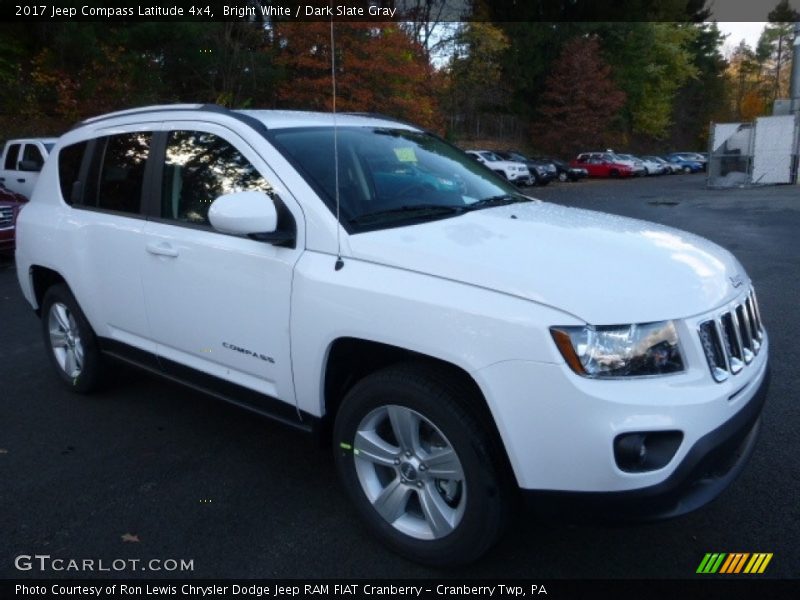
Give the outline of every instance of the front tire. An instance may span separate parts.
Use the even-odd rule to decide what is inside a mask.
[[[65,284],[58,284],[49,288],[45,294],[42,303],[42,322],[44,342],[51,362],[59,377],[69,390],[79,393],[89,393],[99,386],[102,369],[102,359],[95,335],[73,295]]]
[[[491,438],[468,407],[472,391],[458,381],[423,365],[408,364],[390,367],[367,376],[348,392],[337,414],[334,429],[335,457],[338,473],[349,496],[373,533],[398,553],[423,564],[442,567],[468,563],[478,558],[500,537],[507,515],[507,493],[501,481],[499,463],[492,455]]]

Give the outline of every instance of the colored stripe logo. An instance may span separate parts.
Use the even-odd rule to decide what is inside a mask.
[[[706,553],[696,571],[699,574],[763,574],[771,560],[774,553]]]

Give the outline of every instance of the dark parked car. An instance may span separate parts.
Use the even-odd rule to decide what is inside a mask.
[[[548,161],[555,165],[556,169],[556,178],[562,182],[570,181],[575,182],[587,177],[589,174],[586,168],[578,167],[573,167],[561,160],[547,157],[537,157],[538,159]]]
[[[534,185],[546,185],[557,177],[557,168],[552,162],[536,158],[531,158],[519,152],[511,151],[495,152],[500,156],[506,160],[522,162],[528,167]]]
[[[27,198],[20,194],[10,191],[0,184],[0,253],[13,253],[15,246],[15,231],[16,221],[20,208],[27,202]]]

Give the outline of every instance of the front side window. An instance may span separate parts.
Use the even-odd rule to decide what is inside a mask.
[[[33,144],[26,144],[24,148],[22,160],[30,163],[35,166],[40,170],[44,163],[44,158],[41,152],[37,146]]]
[[[199,225],[209,225],[208,210],[214,200],[221,195],[241,191],[261,191],[274,196],[273,188],[247,159],[232,145],[224,139],[211,133],[196,131],[171,131],[168,135],[162,181],[162,193],[161,218]]]
[[[152,136],[151,132],[135,132],[115,135],[98,139],[95,149],[95,158],[89,183],[84,198],[84,204],[111,211],[134,214],[140,214],[145,166],[149,153]]]
[[[318,192],[331,211],[335,213],[337,180],[342,223],[353,232],[389,227],[416,221],[460,215],[467,211],[510,202],[526,201],[512,185],[502,181],[470,156],[430,134],[402,129],[363,127],[341,127],[337,131],[338,177],[334,160],[334,130],[328,127],[276,129],[268,134],[272,142]]]

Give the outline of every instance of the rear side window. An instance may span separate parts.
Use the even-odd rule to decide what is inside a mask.
[[[168,136],[162,183],[162,195],[161,218],[202,225],[209,225],[208,212],[211,203],[221,195],[238,191],[262,191],[273,196],[273,188],[238,150],[226,140],[214,134],[196,131],[171,131]]]
[[[139,214],[141,202],[145,167],[149,153],[152,136],[151,132],[135,132],[115,135],[99,139],[95,148],[93,166],[84,200],[85,205],[123,213]]]
[[[20,144],[12,144],[8,149],[5,160],[4,168],[8,170],[16,170],[19,156]]]
[[[58,160],[59,179],[62,196],[65,202],[70,205],[77,201],[80,193],[79,182],[80,170],[87,142],[81,142],[60,149]]]

